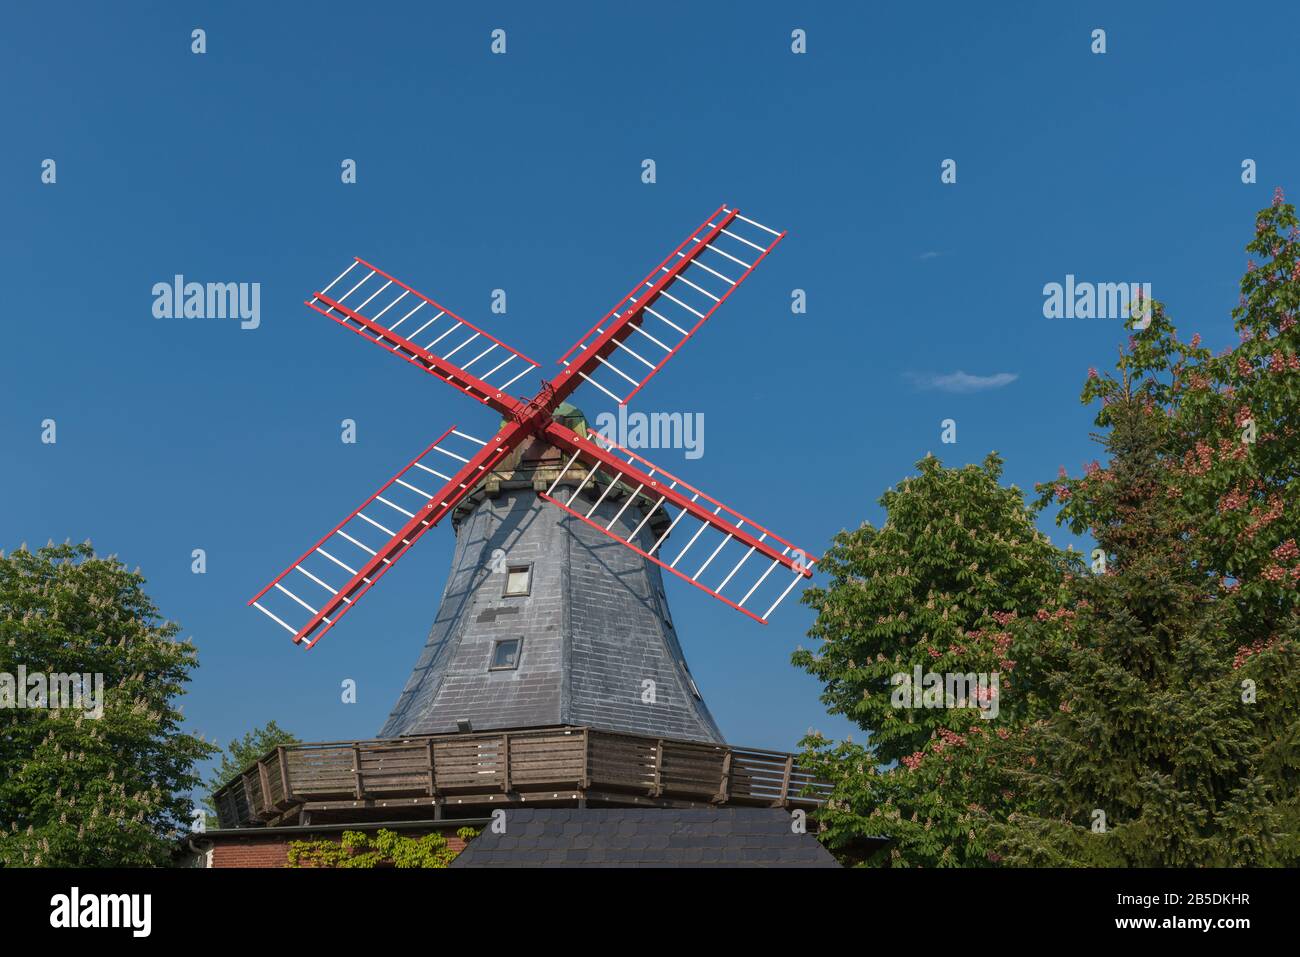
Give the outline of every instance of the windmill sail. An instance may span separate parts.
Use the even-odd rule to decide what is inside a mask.
[[[817,558],[636,454],[598,435],[581,436],[557,422],[547,429],[547,440],[570,453],[566,466],[542,497],[674,574],[763,624],[801,579],[809,577]],[[662,511],[673,517],[669,525],[646,550],[633,543],[647,521]],[[616,488],[623,499],[622,508],[608,524],[592,521],[597,508]],[[614,532],[615,523],[633,503],[638,503],[645,517],[628,535]],[[564,487],[566,473],[578,462],[585,468],[585,478],[570,491]]]
[[[356,603],[428,529],[437,524],[477,483],[482,473],[509,451],[509,443],[519,427],[510,426],[488,443],[451,427],[392,477],[334,528],[248,602],[292,634],[294,641],[310,648]]]
[[[327,286],[304,304],[504,414],[509,414],[517,404],[506,391],[539,364],[379,268],[358,258]]]
[[[621,404],[626,404],[668,362],[786,235],[723,205],[699,226],[559,360],[566,368],[557,381],[557,392],[563,397],[585,381]]]

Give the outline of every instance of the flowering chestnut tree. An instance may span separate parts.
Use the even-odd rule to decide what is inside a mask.
[[[201,781],[194,767],[216,749],[183,730],[180,700],[198,660],[192,643],[176,641],[179,625],[161,620],[138,571],[130,572],[115,557],[97,557],[90,544],[49,545],[32,552],[24,547],[0,558],[0,673],[9,676],[22,673],[98,675],[103,682],[99,714],[76,707],[28,707],[0,710],[0,867],[129,867],[166,865],[191,822],[190,792]]]
[[[819,567],[831,577],[827,587],[809,589],[802,599],[819,613],[809,636],[821,642],[817,651],[799,650],[792,659],[824,683],[823,700],[833,712],[849,717],[870,734],[866,744],[832,743],[814,735],[805,740],[805,761],[835,785],[835,795],[822,817],[829,846],[844,851],[859,837],[888,834],[894,842],[883,858],[897,865],[937,866],[987,863],[985,849],[971,829],[976,812],[1006,802],[982,758],[985,743],[1019,724],[1036,705],[1033,680],[1043,650],[1015,645],[1012,625],[1053,597],[1071,560],[1036,530],[1020,489],[1000,486],[1001,460],[993,453],[981,465],[947,469],[929,455],[916,465],[919,472],[880,498],[888,516],[879,529],[869,524],[838,534]],[[981,689],[994,700],[941,701],[938,707],[917,707],[913,677],[918,667],[926,674],[998,674],[997,687]]]
[[[1300,629],[1297,477],[1300,473],[1300,439],[1292,423],[1300,410],[1300,328],[1300,258],[1295,211],[1278,193],[1272,206],[1259,214],[1235,319],[1241,343],[1216,356],[1201,346],[1199,335],[1181,342],[1164,309],[1157,305],[1147,329],[1135,330],[1112,375],[1090,372],[1082,398],[1101,404],[1097,416],[1108,461],[1040,487],[1043,499],[1060,502],[1059,521],[1095,537],[1099,551],[1093,574],[1066,581],[1064,603],[1042,608],[1022,628],[1022,639],[1062,649],[1058,664],[1045,678],[1058,709],[999,744],[997,764],[1006,786],[1025,801],[1003,821],[986,815],[992,860],[1025,865],[1199,866],[1291,864],[1300,861]]]

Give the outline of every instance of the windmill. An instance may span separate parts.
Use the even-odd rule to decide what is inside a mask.
[[[525,451],[531,447],[530,477],[542,474],[538,449],[551,453],[535,497],[558,509],[568,534],[615,542],[646,561],[699,588],[762,624],[801,580],[810,576],[815,557],[628,449],[590,431],[566,400],[585,383],[622,405],[632,399],[739,286],[785,235],[724,205],[719,207],[557,361],[564,368],[531,398],[513,398],[507,390],[540,364],[359,257],[305,305],[486,405],[502,417],[497,434],[482,440],[452,425],[248,602],[290,633],[295,644],[311,649],[368,592],[425,532],[473,501],[502,469],[517,468]],[[700,700],[694,725],[680,729],[689,737],[720,738]],[[474,588],[493,572],[505,577],[509,596],[510,564],[475,560]],[[447,657],[444,634],[413,677],[407,695],[421,684],[423,671]],[[646,658],[681,657],[671,630],[646,653]],[[417,721],[389,721],[388,731],[408,734]],[[518,645],[500,652],[498,641],[489,654],[519,657]]]

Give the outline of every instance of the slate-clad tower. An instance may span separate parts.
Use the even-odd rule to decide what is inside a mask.
[[[719,743],[724,741],[690,674],[669,611],[659,567],[589,525],[540,499],[564,467],[566,455],[534,438],[501,463],[453,513],[456,543],[451,570],[434,624],[413,673],[379,736],[383,738],[471,729],[477,731],[557,725],[585,725],[600,729]],[[600,478],[588,482],[573,505],[604,526],[614,519],[612,530],[628,536],[645,519],[644,498],[625,507],[630,489],[618,484],[612,489]],[[661,513],[646,521],[634,542],[647,551],[664,532],[670,520]],[[585,470],[570,469],[555,494],[563,501],[587,479]],[[554,416],[580,433],[587,427],[580,412],[566,404]]]

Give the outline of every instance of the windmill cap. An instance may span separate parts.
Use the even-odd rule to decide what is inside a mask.
[[[585,438],[589,431],[589,423],[583,412],[577,407],[566,401],[562,401],[552,413],[552,418],[576,432]],[[506,419],[501,419],[501,428],[511,423]]]

